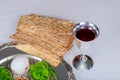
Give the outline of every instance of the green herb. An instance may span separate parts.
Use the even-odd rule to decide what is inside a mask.
[[[33,80],[58,80],[57,77],[57,76],[54,70],[48,63],[44,61],[39,61],[41,62],[38,62],[34,64],[33,63],[30,67],[30,75]]]
[[[4,66],[0,66],[0,80],[14,80],[11,74],[8,69],[7,70]]]

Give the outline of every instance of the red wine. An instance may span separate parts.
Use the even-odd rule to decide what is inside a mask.
[[[79,40],[86,41],[86,42],[89,41],[94,40],[96,36],[95,32],[87,28],[83,28],[85,29],[81,29],[76,32],[76,36]]]

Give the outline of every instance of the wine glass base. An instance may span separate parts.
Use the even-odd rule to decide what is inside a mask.
[[[85,60],[83,62],[82,57],[82,55],[79,55],[75,57],[73,61],[73,65],[76,69],[84,71],[86,70],[90,70],[93,66],[93,62],[92,58],[87,55],[85,55]]]

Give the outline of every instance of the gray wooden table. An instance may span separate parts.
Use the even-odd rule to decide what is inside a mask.
[[[90,55],[94,61],[94,67],[89,71],[84,71],[86,72],[81,71],[77,71],[74,67],[73,70],[76,76],[77,80],[120,80],[120,34],[120,0],[0,0],[0,44],[11,41],[8,37],[14,33],[15,33],[17,27],[18,21],[21,15],[33,13],[39,14],[51,17],[55,17],[57,18],[73,20],[74,22],[87,21],[95,23],[99,28],[100,30],[100,35],[96,41],[94,43],[92,47],[88,53],[89,57]],[[73,57],[79,54],[79,50],[75,47],[75,43],[73,47],[64,57],[64,59],[73,67],[72,65],[72,61]]]

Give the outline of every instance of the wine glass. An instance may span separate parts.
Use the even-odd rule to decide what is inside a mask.
[[[92,68],[93,66],[93,61],[91,57],[87,55],[86,54],[86,53],[90,47],[92,42],[99,36],[99,31],[98,27],[94,24],[90,22],[81,22],[77,24],[76,24],[74,28],[73,29],[73,34],[76,40],[76,46],[78,47],[82,54],[76,56],[73,61],[73,65],[76,69],[81,70],[88,70]]]

